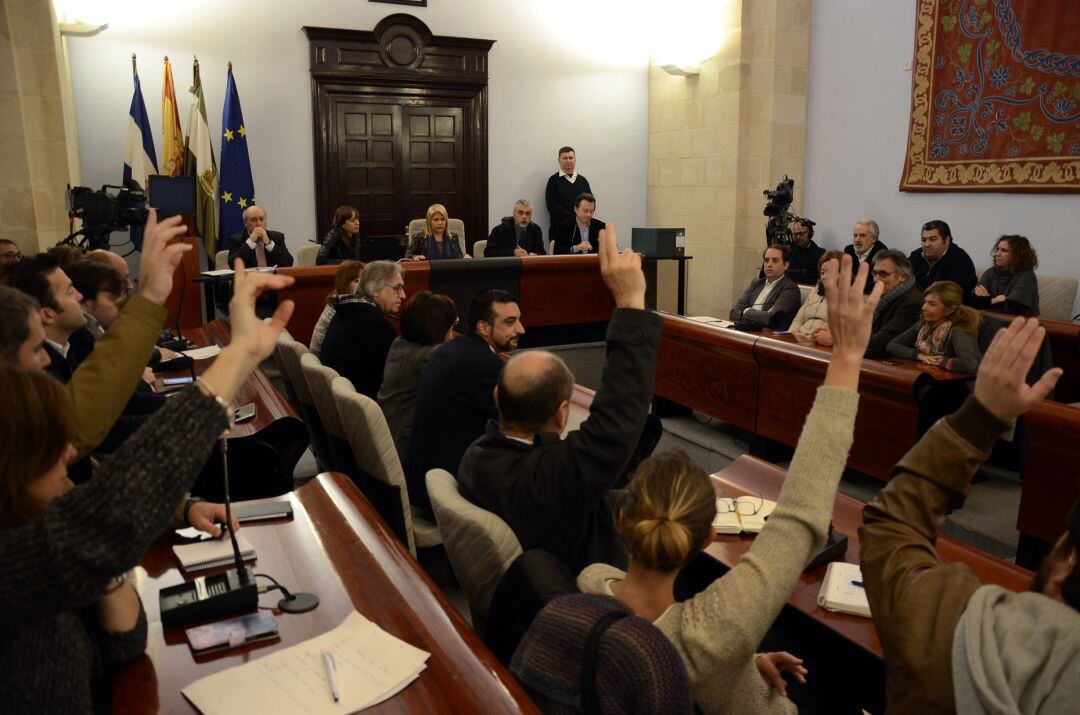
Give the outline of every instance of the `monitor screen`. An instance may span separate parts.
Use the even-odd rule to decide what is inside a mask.
[[[150,206],[158,210],[159,217],[170,215],[194,216],[196,212],[195,201],[195,176],[181,176],[149,175],[148,180],[148,198]]]

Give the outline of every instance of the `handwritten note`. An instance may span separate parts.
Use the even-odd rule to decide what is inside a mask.
[[[430,654],[392,636],[358,613],[353,612],[335,629],[317,637],[242,665],[200,679],[181,691],[205,715],[219,713],[234,715],[238,712],[258,712],[262,715],[301,713],[311,714],[353,712],[379,703],[396,694],[417,678]],[[340,701],[334,704],[321,654],[323,650],[332,652],[336,662]]]

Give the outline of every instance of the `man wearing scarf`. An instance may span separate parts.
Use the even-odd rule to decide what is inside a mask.
[[[909,328],[919,320],[923,297],[913,276],[912,265],[907,256],[900,251],[891,249],[878,252],[874,257],[873,280],[884,284],[883,294],[875,310],[867,353],[884,352],[889,342]]]

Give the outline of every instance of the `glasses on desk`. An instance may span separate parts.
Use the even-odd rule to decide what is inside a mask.
[[[763,507],[764,503],[763,495],[759,492],[756,497],[747,495],[733,498],[726,498],[723,492],[717,497],[716,504],[718,513],[736,513],[742,516],[753,516],[760,512]]]

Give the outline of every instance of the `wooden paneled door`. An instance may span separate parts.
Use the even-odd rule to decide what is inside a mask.
[[[410,220],[424,217],[430,203],[444,203],[451,217],[465,221],[467,246],[487,235],[488,160],[487,145],[487,56],[493,41],[435,36],[418,18],[396,13],[381,20],[372,32],[305,27],[309,40],[314,122],[316,230],[320,237],[328,231],[335,208],[346,203],[360,210],[362,235],[401,234]]]

